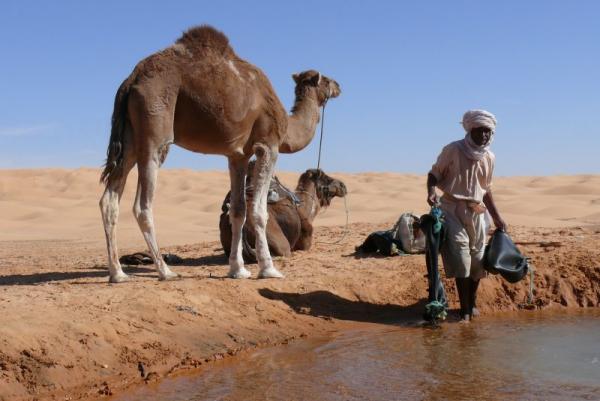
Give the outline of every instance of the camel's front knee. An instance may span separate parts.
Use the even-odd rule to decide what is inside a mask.
[[[268,215],[267,213],[263,213],[260,211],[256,211],[252,213],[252,221],[254,225],[256,230],[265,230],[267,225],[268,219]]]

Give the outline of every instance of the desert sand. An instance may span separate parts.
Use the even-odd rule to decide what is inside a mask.
[[[221,171],[162,170],[155,205],[155,220],[162,251],[178,254],[184,261],[173,268],[184,277],[176,282],[158,282],[154,266],[126,267],[125,271],[133,275],[132,281],[118,285],[108,285],[104,239],[98,204],[102,188],[98,183],[99,169],[39,169],[35,170],[0,170],[0,400],[95,399],[125,388],[209,363],[259,346],[281,344],[297,338],[328,333],[358,322],[413,321],[420,317],[426,295],[425,263],[422,255],[386,258],[356,255],[353,250],[371,231],[390,228],[402,212],[426,213],[424,176],[388,173],[328,174],[345,182],[348,189],[349,231],[345,236],[346,205],[339,198],[316,219],[315,248],[275,262],[287,278],[280,280],[226,280],[228,266],[218,241],[218,221],[222,199],[228,189],[228,173]],[[538,308],[600,306],[600,175],[496,178],[493,194],[512,235],[535,266],[535,303]],[[492,276],[483,283],[478,303],[484,314],[499,311],[516,311],[526,299],[528,280],[512,285]],[[121,254],[145,250],[145,245],[131,212],[136,176],[132,173],[122,202],[119,235]],[[278,177],[292,189],[299,174],[281,172]],[[446,282],[452,307],[458,305],[451,281]],[[248,268],[257,276],[256,264]]]

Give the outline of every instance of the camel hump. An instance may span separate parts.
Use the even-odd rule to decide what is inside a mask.
[[[211,49],[224,56],[234,56],[235,54],[233,50],[229,44],[229,40],[226,35],[214,28],[208,25],[203,25],[189,28],[175,43],[183,45],[189,50],[193,52],[204,52],[209,49]]]

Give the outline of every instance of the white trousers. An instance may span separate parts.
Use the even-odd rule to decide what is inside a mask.
[[[478,213],[474,211],[467,201],[457,200],[447,196],[443,196],[441,206],[445,219],[446,236],[441,251],[446,276],[450,278],[464,278],[469,277],[476,281],[488,275],[482,266],[486,240],[486,228],[485,213]]]

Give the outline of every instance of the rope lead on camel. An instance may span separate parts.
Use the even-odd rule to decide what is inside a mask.
[[[345,209],[346,219],[344,231],[341,237],[337,240],[333,242],[314,241],[316,242],[314,243],[332,245],[336,245],[343,241],[348,233],[349,233],[349,210],[347,204],[347,195],[343,197],[344,201],[344,205]]]
[[[318,153],[318,158],[317,169],[320,169],[321,154],[323,137],[323,133],[325,116],[325,106],[327,102],[325,101],[322,106],[321,126],[320,131],[320,137]]]
[[[329,98],[330,94],[328,94],[327,98],[323,104],[322,107],[321,119],[320,136],[318,153],[318,157],[317,170],[319,170],[320,166],[322,146],[324,128],[325,112],[325,107]],[[338,244],[345,238],[349,231],[348,227],[349,221],[349,213],[346,200],[347,194],[344,197],[344,202],[346,217],[346,221],[344,233],[342,235],[337,241],[333,242],[329,242],[315,241],[315,243],[323,244],[334,245]]]

